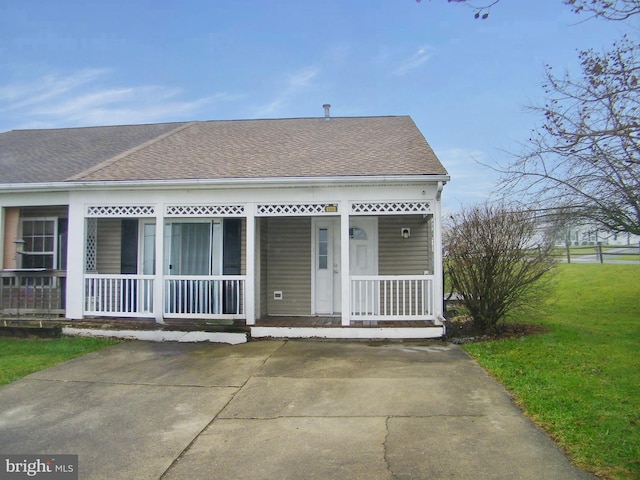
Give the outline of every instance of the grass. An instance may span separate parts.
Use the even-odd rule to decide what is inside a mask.
[[[551,314],[545,318],[520,318],[520,322],[545,324],[550,333],[518,339],[468,344],[464,348],[509,389],[528,415],[547,430],[568,453],[575,464],[608,479],[640,479],[640,265],[562,264],[560,268]]]
[[[71,359],[113,344],[118,341],[106,339],[71,337],[63,337],[55,339],[30,339],[0,338],[0,385],[7,384],[31,373],[48,368]]]

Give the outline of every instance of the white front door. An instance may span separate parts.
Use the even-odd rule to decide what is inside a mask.
[[[320,315],[330,315],[340,311],[340,300],[339,295],[340,287],[339,264],[340,252],[339,219],[327,218],[329,219],[313,219],[314,238],[313,249],[313,262],[314,276],[313,280],[314,302],[314,313]]]
[[[349,234],[350,240],[350,275],[377,275],[377,218],[373,217],[353,217],[350,221],[350,230]]]

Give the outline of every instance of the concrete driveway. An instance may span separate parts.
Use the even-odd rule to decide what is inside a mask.
[[[548,436],[523,416],[506,391],[456,346],[439,343],[379,343],[312,341],[259,341],[238,345],[125,342],[32,375],[0,388],[0,452],[7,454],[79,454],[79,479],[368,479],[587,479],[591,476],[573,467]]]

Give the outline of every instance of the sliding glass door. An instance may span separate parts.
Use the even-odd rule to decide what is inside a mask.
[[[165,275],[216,275],[221,273],[221,254],[222,248],[221,223],[217,220],[207,222],[176,222],[167,224],[165,230]]]
[[[210,315],[223,313],[223,286],[221,280],[213,277],[222,274],[223,249],[222,220],[208,220],[206,221],[177,221],[165,224],[164,274],[168,276],[165,282],[165,312],[171,314]]]

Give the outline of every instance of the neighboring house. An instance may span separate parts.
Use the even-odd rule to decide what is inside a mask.
[[[576,224],[567,226],[558,232],[556,238],[556,245],[569,245],[580,246],[595,245],[599,244],[603,245],[620,246],[638,246],[640,241],[640,236],[628,233],[614,233],[604,230],[600,226],[585,224]]]
[[[1,304],[3,316],[45,314],[63,316],[70,321],[99,317],[107,319],[155,319],[156,323],[195,328],[233,323],[247,328],[253,336],[317,336],[351,338],[421,338],[442,336],[441,191],[449,176],[409,116],[346,118],[328,117],[322,118],[220,121],[15,131],[0,134],[0,242],[3,246]]]

